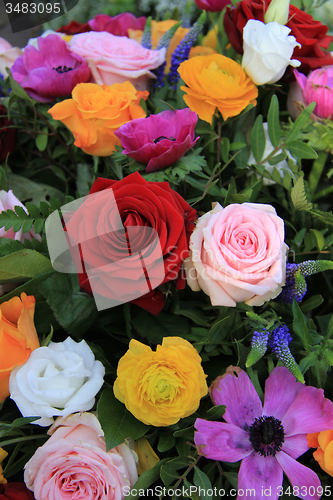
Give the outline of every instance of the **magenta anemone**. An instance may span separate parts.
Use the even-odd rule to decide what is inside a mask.
[[[114,134],[121,140],[121,144],[124,149],[123,153],[129,156],[139,162],[147,165],[146,172],[149,173],[161,170],[173,164],[181,158],[188,150],[194,146],[199,137],[195,138],[195,127],[198,118],[196,113],[187,108],[173,111],[167,110],[155,115],[151,115],[147,118],[135,119],[120,127]]]
[[[238,500],[242,500],[241,492],[253,490],[255,500],[267,500],[267,491],[271,492],[268,498],[275,500],[280,496],[283,479],[283,471],[287,475],[293,488],[299,488],[300,496],[306,500],[319,499],[321,487],[319,479],[315,472],[295,460],[308,450],[307,434],[332,428],[333,410],[333,403],[324,397],[323,390],[305,386],[296,380],[286,367],[275,367],[266,380],[264,406],[262,403],[248,375],[238,368],[231,367],[225,375],[216,379],[209,390],[215,405],[226,405],[226,410],[223,416],[225,422],[215,422],[197,419],[195,423],[195,441],[199,454],[211,459],[228,462],[241,461],[238,477]]]
[[[39,36],[38,41],[39,51],[34,46],[29,45],[25,48],[22,56],[18,57],[11,68],[12,76],[26,91],[31,97],[41,102],[50,102],[59,97],[64,97],[70,95],[75,86],[79,83],[85,83],[90,80],[91,74],[88,64],[82,57],[73,53],[68,49],[65,41],[58,35],[51,35],[44,38]]]

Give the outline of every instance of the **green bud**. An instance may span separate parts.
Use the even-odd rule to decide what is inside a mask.
[[[287,25],[289,14],[289,8],[290,0],[272,0],[264,16],[264,21],[266,24],[270,22],[276,22],[283,25]]]

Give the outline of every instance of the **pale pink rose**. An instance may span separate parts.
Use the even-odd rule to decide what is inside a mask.
[[[151,50],[144,48],[137,42],[127,37],[116,36],[106,32],[86,32],[73,36],[69,43],[70,50],[84,58],[88,63],[92,73],[95,83],[100,85],[104,84],[109,85],[126,81],[130,81],[138,90],[145,90],[148,88],[149,80],[156,76],[150,71],[160,66],[165,60],[166,49],[155,50]]]
[[[27,214],[27,209],[16,197],[11,190],[7,191],[1,190],[0,193],[0,213],[9,209],[15,211],[14,208],[16,205],[22,207]],[[22,233],[22,227],[18,232],[14,232],[12,228],[6,231],[3,226],[0,230],[0,237],[3,237],[21,241],[22,243],[26,239],[30,240],[33,238],[37,239],[41,242],[41,237],[33,231],[33,229],[26,233]]]
[[[276,297],[280,292],[285,280],[286,256],[287,246],[284,242],[284,222],[276,213],[271,205],[247,203],[230,205],[225,208],[216,203],[214,209],[200,217],[190,239],[190,256],[184,263],[188,285],[195,291],[203,290],[210,298],[213,305],[233,307],[239,302],[244,302],[253,306],[260,306],[265,302]]]
[[[5,68],[10,68],[18,57],[23,53],[21,49],[17,47],[13,47],[10,43],[3,38],[0,37],[0,72],[4,77],[8,77],[8,73]]]
[[[133,453],[125,443],[107,452],[104,441],[104,435],[98,420],[92,413],[78,413],[65,418],[59,417],[48,431],[51,436],[44,445],[38,448],[33,456],[25,466],[24,479],[27,486],[34,494],[35,500],[67,500],[71,499],[90,500],[123,500],[126,491],[131,488],[138,478],[137,469]]]

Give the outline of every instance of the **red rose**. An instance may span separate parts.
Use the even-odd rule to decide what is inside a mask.
[[[91,29],[88,23],[81,23],[74,20],[73,19],[70,23],[57,29],[56,31],[59,32],[64,33],[68,35],[73,35],[86,32],[90,32],[92,30]]]
[[[328,28],[319,21],[313,19],[311,15],[304,12],[293,5],[290,5],[289,12],[289,20],[286,25],[291,29],[291,33],[301,45],[301,48],[296,47],[293,53],[293,58],[302,62],[299,71],[307,73],[311,70],[327,65],[333,65],[333,58],[331,54],[323,50],[328,48],[329,44],[333,40],[332,36],[327,35]],[[231,44],[236,51],[241,54],[243,53],[243,29],[249,19],[255,19],[264,22],[264,15],[270,3],[270,0],[243,0],[234,7],[228,6],[224,19],[224,28]]]
[[[0,164],[5,162],[8,153],[13,152],[15,148],[16,136],[16,129],[12,127],[7,128],[14,123],[7,118],[7,109],[2,105],[0,105]]]
[[[137,171],[119,181],[99,178],[94,183],[88,196],[66,224],[66,229],[73,246],[80,244],[81,258],[86,272],[79,274],[80,288],[90,292],[92,287],[96,299],[96,294],[114,302],[112,305],[132,301],[156,315],[163,309],[164,301],[161,292],[154,289],[159,285],[176,279],[178,289],[186,286],[182,271],[182,262],[189,255],[188,248],[189,237],[194,227],[196,212],[178,193],[171,189],[167,182],[147,182]],[[107,191],[112,187],[112,192]]]
[[[34,496],[32,492],[27,489],[26,485],[22,482],[12,482],[5,484],[0,484],[0,500],[34,500]]]

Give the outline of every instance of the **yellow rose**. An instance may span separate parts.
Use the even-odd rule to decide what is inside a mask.
[[[151,36],[152,48],[155,49],[163,35],[173,26],[178,22],[175,20],[167,20],[158,22],[153,20],[151,24]],[[180,26],[176,31],[171,40],[167,51],[166,58],[166,62],[165,73],[168,73],[171,65],[171,58],[172,54],[182,40],[189,31],[189,28],[184,28]],[[129,29],[128,32],[129,37],[141,43],[142,36],[143,30],[137,30]]]
[[[74,135],[75,140],[74,144],[88,154],[100,156],[109,156],[115,149],[115,145],[120,145],[120,140],[113,134],[120,126],[136,118],[144,118],[146,114],[139,104],[141,97],[147,99],[148,91],[137,91],[130,82],[102,86],[92,83],[82,83],[77,85],[72,92],[72,99],[68,99],[56,104],[48,111],[54,119],[62,121]]]
[[[130,342],[128,351],[119,361],[114,389],[115,397],[125,404],[126,408],[139,420],[148,425],[161,426],[168,426],[176,423],[181,418],[187,417],[196,411],[203,396],[207,394],[206,376],[201,366],[201,359],[195,348],[187,341],[178,337],[164,337],[162,345],[158,345],[155,352],[149,347],[133,339]]]
[[[310,434],[307,434],[308,446],[312,448],[318,448],[313,454],[313,456],[320,466],[325,472],[331,476],[333,476],[333,429],[324,431]]]
[[[39,342],[34,323],[34,319],[35,300],[34,296],[28,296],[23,292],[20,297],[14,297],[0,305],[0,402],[4,400],[9,394],[9,378],[13,368],[26,362],[33,350],[39,347]]]
[[[181,89],[188,94],[183,96],[185,102],[192,111],[195,111],[202,120],[212,123],[212,118],[216,108],[221,112],[224,120],[237,115],[242,111],[251,103],[255,105],[258,93],[258,89],[252,81],[243,70],[240,64],[229,58],[219,54],[194,57],[180,64],[178,71],[180,75],[187,87],[182,86]]]
[[[8,453],[2,448],[0,448],[0,484],[6,484],[7,482],[3,475],[3,469],[1,465],[4,459],[7,457]]]

